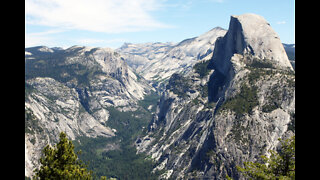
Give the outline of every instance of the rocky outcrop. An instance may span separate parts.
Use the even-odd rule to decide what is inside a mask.
[[[273,30],[268,22],[262,17],[258,15],[254,14],[244,14],[239,16],[231,16],[229,27],[228,31],[224,37],[218,39],[215,47],[215,51],[211,65],[217,70],[226,75],[229,70],[231,62],[231,57],[235,54],[247,55],[251,55],[257,59],[267,63],[272,63],[272,65],[278,68],[285,69],[293,70],[284,48],[277,33]]]
[[[25,175],[30,177],[34,168],[38,166],[38,161],[41,154],[41,150],[45,145],[56,143],[60,132],[64,131],[70,139],[75,140],[78,136],[95,137],[110,137],[115,136],[116,129],[111,129],[105,125],[109,118],[108,107],[114,107],[122,111],[132,111],[139,107],[138,102],[152,89],[143,78],[138,78],[132,70],[126,64],[120,54],[108,48],[98,48],[75,46],[69,48],[65,50],[59,49],[53,49],[42,46],[41,47],[26,48],[26,56],[25,63],[26,69],[25,80],[25,150],[26,154],[25,165]]]
[[[242,165],[244,161],[254,161],[259,160],[260,155],[268,155],[268,149],[275,149],[279,142],[277,138],[285,138],[295,134],[295,75],[283,49],[282,45],[278,37],[267,22],[261,16],[250,14],[237,16],[232,16],[229,29],[225,36],[216,41],[212,59],[209,62],[205,60],[198,62],[188,74],[171,76],[161,99],[157,112],[150,125],[148,135],[137,140],[136,145],[138,152],[145,152],[151,155],[158,163],[155,170],[165,170],[162,178],[207,179],[225,179],[226,175],[236,179],[245,179],[237,172],[236,165]]]
[[[195,63],[200,60],[211,57],[214,47],[215,41],[220,37],[224,36],[227,31],[219,27],[216,27],[205,33],[197,37],[186,39],[177,44],[167,43],[152,43],[154,44],[147,43],[143,45],[126,44],[117,50],[119,53],[125,53],[127,57],[127,61],[129,61],[132,66],[136,67],[138,71],[144,78],[148,80],[152,80],[160,83],[164,81],[169,79],[172,74],[177,73],[186,73],[190,71]]]
[[[51,78],[36,78],[28,81],[28,84],[32,86],[33,92],[29,94],[25,102],[26,126],[25,142],[26,158],[26,164],[25,168],[26,172],[25,176],[30,176],[34,167],[38,165],[38,161],[41,154],[41,150],[45,145],[57,142],[60,132],[66,132],[69,138],[73,140],[79,136],[95,137],[99,136],[110,137],[115,136],[111,129],[103,125],[107,120],[106,115],[98,118],[86,111],[84,107],[81,103],[80,96],[75,89],[66,86]],[[103,110],[101,107],[100,112],[95,112],[101,114]]]

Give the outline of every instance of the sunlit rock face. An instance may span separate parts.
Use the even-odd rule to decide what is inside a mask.
[[[54,144],[58,139],[60,132],[65,132],[70,139],[75,140],[78,136],[94,137],[110,137],[115,136],[115,132],[105,125],[110,115],[107,107],[114,107],[121,111],[134,111],[139,107],[138,102],[140,100],[153,89],[146,82],[143,78],[138,79],[136,75],[126,63],[120,54],[108,48],[98,48],[79,46],[73,46],[67,49],[57,49],[41,46],[39,47],[26,48],[25,61],[26,72],[25,77],[26,90],[25,99],[25,175],[29,177],[33,174],[33,169],[39,165],[39,160],[43,147],[48,144]]]
[[[227,175],[235,179],[245,179],[237,171],[236,166],[241,165],[246,161],[257,161],[261,155],[269,155],[268,150],[276,148],[279,142],[277,138],[286,138],[292,136],[295,132],[295,75],[278,36],[261,16],[250,14],[246,14],[238,16],[232,16],[227,34],[216,41],[212,58],[208,60],[203,60],[194,66],[192,71],[187,74],[175,74],[171,76],[158,106],[157,113],[150,124],[148,135],[137,140],[136,145],[138,152],[147,152],[158,164],[154,170],[164,169],[166,173],[163,174],[162,178],[207,179],[225,179]],[[207,73],[199,72],[204,69]]]
[[[282,69],[286,69],[293,70],[284,48],[278,35],[271,27],[269,23],[262,17],[258,15],[254,14],[245,14],[237,16],[231,16],[229,27],[227,34],[222,38],[217,41],[214,54],[212,63],[221,73],[226,74],[230,66],[230,61],[231,57],[235,54],[250,55],[265,62],[270,62],[276,67]]]

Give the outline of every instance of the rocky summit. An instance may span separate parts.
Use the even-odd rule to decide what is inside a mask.
[[[292,67],[286,53],[284,48],[277,33],[273,30],[268,22],[262,17],[258,15],[252,14],[246,14],[238,16],[231,16],[229,25],[229,29],[226,35],[222,38],[217,41],[212,63],[221,72],[225,74],[230,66],[230,59],[234,54],[249,55],[255,58],[267,63],[271,63],[278,68],[292,70]]]
[[[118,49],[75,46],[66,49],[41,46],[25,48],[25,175],[30,177],[34,168],[38,166],[42,148],[47,144],[54,144],[57,140],[58,135],[62,130],[73,140],[81,137],[110,139],[116,137],[128,138],[108,142],[104,139],[93,142],[98,143],[105,143],[102,149],[93,150],[101,159],[100,163],[111,159],[105,152],[111,150],[124,152],[122,148],[124,140],[126,148],[134,146],[135,150],[132,154],[143,155],[153,163],[150,171],[160,174],[157,179],[224,179],[228,176],[234,179],[245,179],[235,167],[247,161],[259,161],[261,155],[271,156],[267,150],[275,150],[279,145],[279,138],[285,139],[295,134],[295,72],[288,58],[286,51],[277,34],[263,17],[253,14],[231,15],[228,31],[217,27],[197,37],[187,39],[179,43],[156,43],[134,44],[127,43]],[[148,126],[136,127],[141,133],[129,129],[130,120],[142,119],[141,109],[148,113],[142,115],[148,118]],[[128,132],[135,132],[131,136]],[[123,115],[125,121],[121,121]]]
[[[271,149],[275,149],[279,143],[278,138],[286,138],[295,133],[294,127],[295,117],[295,75],[281,43],[278,37],[267,22],[261,16],[250,14],[246,14],[238,16],[231,16],[230,24],[227,34],[216,41],[212,59],[205,61],[201,61],[193,66],[193,71],[185,75],[178,74],[172,75],[161,98],[157,112],[150,125],[148,134],[137,141],[136,145],[139,152],[147,152],[158,164],[155,169],[164,169],[163,178],[186,179],[198,178],[203,179],[224,179],[227,175],[235,179],[244,179],[236,170],[236,165],[241,165],[245,161],[254,161]]]

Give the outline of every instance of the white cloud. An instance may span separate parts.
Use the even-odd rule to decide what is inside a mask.
[[[52,37],[49,36],[52,34],[54,34],[59,33],[64,31],[62,30],[54,29],[49,31],[34,33],[25,33],[25,47],[29,47],[34,46],[47,44],[51,45],[55,44],[51,41],[53,41]]]
[[[224,0],[210,0],[210,1],[218,3],[224,3],[226,1]]]
[[[92,44],[90,45],[95,44],[103,44],[118,43],[123,43],[127,41],[126,39],[117,38],[115,39],[110,39],[106,40],[104,39],[88,38],[84,38],[82,39],[76,40],[77,43],[82,44],[88,45],[89,43],[89,45]]]
[[[277,24],[286,24],[286,21],[278,21]]]
[[[43,36],[38,36],[31,34],[26,34],[25,37],[25,47],[30,47],[34,46],[43,45],[50,41],[51,39],[49,37]]]
[[[26,14],[26,24],[41,25],[66,29],[71,29],[84,30],[96,32],[100,32],[115,33],[148,30],[158,28],[168,28],[170,26],[156,20],[151,16],[151,12],[156,10],[162,7],[161,3],[165,0],[158,1],[156,0],[49,0],[26,0],[25,10]]]

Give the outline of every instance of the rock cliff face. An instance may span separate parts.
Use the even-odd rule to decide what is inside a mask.
[[[212,58],[208,61],[204,60],[197,63],[190,72],[184,75],[178,74],[172,75],[161,98],[157,112],[150,124],[148,135],[137,140],[136,145],[138,152],[148,152],[158,163],[155,169],[164,169],[163,178],[179,178],[224,179],[226,175],[238,179],[244,179],[236,170],[236,165],[241,165],[245,161],[252,161],[259,160],[260,155],[267,154],[268,149],[275,149],[278,144],[278,138],[285,138],[295,133],[295,75],[281,43],[278,37],[267,22],[261,16],[250,14],[231,17],[229,30],[224,37],[219,38],[216,42]]]
[[[116,49],[116,51],[122,54],[125,58],[125,60],[130,67],[131,67],[138,73],[145,69],[145,68],[152,60],[159,59],[165,55],[170,49],[176,45],[175,43],[169,43],[171,42],[165,43],[158,42],[154,43],[144,43],[140,44],[124,43],[120,48]]]
[[[175,44],[169,43],[149,43],[142,45],[126,44],[117,50],[118,52],[126,54],[129,60],[133,66],[137,68],[137,72],[141,74],[145,79],[160,82],[162,82],[169,79],[172,74],[177,73],[185,73],[191,70],[193,65],[198,61],[205,58],[211,57],[214,47],[215,42],[217,38],[225,35],[226,31],[220,27],[216,27],[205,33],[197,37],[192,38],[184,40],[179,43]]]
[[[235,54],[250,55],[265,62],[271,63],[278,68],[292,70],[292,67],[285,52],[284,48],[277,33],[273,30],[268,22],[262,17],[258,15],[252,14],[246,14],[238,16],[231,16],[228,32],[224,37],[219,39],[216,44],[215,51],[213,58],[212,65],[216,67],[221,73],[226,74],[230,65],[230,61],[231,57]]]
[[[135,110],[138,106],[138,100],[140,100],[153,89],[147,85],[143,78],[138,79],[119,54],[108,48],[95,48],[74,46],[65,50],[42,47],[26,48],[25,65],[26,69],[25,80],[25,154],[26,158],[25,163],[25,175],[30,176],[34,167],[38,166],[38,160],[40,156],[41,150],[45,145],[55,143],[58,139],[60,131],[64,131],[73,140],[79,136],[94,137],[101,136],[110,137],[115,135],[115,131],[105,126],[109,116],[108,107],[114,107],[122,111],[128,111]]]

